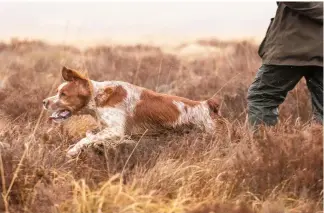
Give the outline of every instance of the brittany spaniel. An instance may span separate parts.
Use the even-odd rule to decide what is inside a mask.
[[[43,104],[44,108],[52,113],[50,119],[57,123],[61,123],[73,115],[78,113],[83,110],[93,112],[96,117],[104,126],[97,134],[87,133],[85,137],[68,150],[67,155],[71,157],[77,155],[87,146],[100,141],[120,139],[125,136],[146,131],[152,129],[168,129],[183,128],[187,126],[195,127],[204,131],[213,131],[215,126],[214,118],[218,115],[219,100],[213,98],[203,101],[197,101],[191,100],[181,97],[158,93],[126,82],[118,81],[111,81],[97,82],[86,77],[79,72],[63,66],[62,71],[62,76],[65,81],[58,88],[56,95],[43,100]]]

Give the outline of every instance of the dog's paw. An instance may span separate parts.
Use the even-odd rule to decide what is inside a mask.
[[[70,149],[69,149],[67,153],[67,157],[72,158],[80,154],[81,150],[75,147],[74,147]]]

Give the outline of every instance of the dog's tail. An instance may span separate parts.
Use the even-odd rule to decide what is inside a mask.
[[[207,100],[206,101],[207,104],[211,112],[215,113],[215,114],[219,115],[219,111],[221,103],[221,102],[220,98],[215,95],[214,96],[210,98]]]
[[[218,115],[221,115],[219,110],[222,102],[221,98],[218,97],[217,94],[230,83],[231,83],[232,80],[236,78],[236,77],[240,75],[240,73],[239,73],[234,76],[221,87],[211,98],[206,101],[208,106],[210,110],[211,111]]]

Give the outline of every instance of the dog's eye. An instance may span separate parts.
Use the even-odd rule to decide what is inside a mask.
[[[67,95],[65,93],[61,93],[60,96],[63,97]]]

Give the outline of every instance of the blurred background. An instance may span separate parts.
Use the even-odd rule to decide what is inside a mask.
[[[70,2],[0,2],[0,40],[9,40],[12,36],[21,39],[28,38],[45,40],[53,42],[66,42],[83,45],[106,42],[146,42],[177,43],[181,40],[203,37],[215,36],[222,39],[253,38],[260,40],[264,34],[270,21],[270,18],[274,16],[276,8],[276,2],[272,1],[264,2],[238,2],[232,1],[212,2],[118,2]]]

